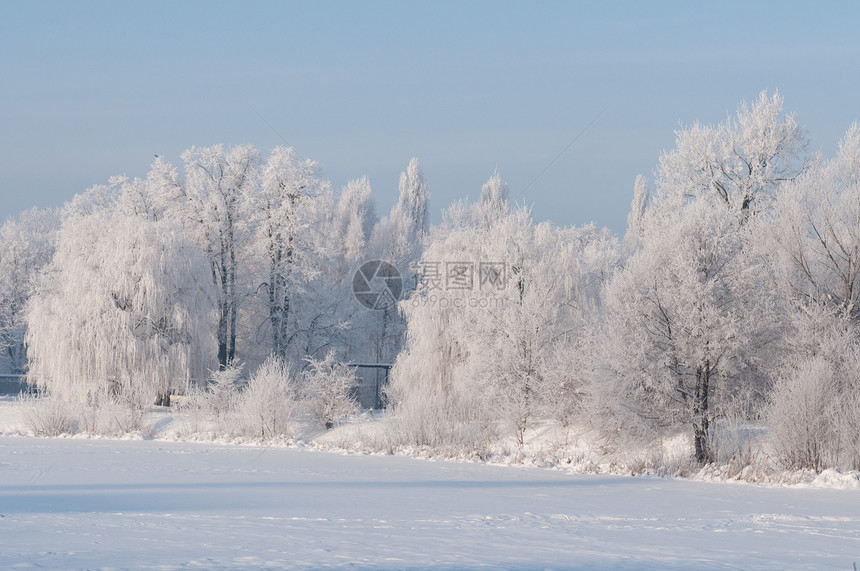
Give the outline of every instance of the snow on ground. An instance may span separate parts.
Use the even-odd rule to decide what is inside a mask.
[[[25,403],[16,396],[2,395],[0,398],[0,435],[9,434],[26,433],[26,424],[25,417],[29,411],[30,405]]]
[[[139,440],[0,438],[0,568],[174,569],[313,568],[335,567],[384,568],[469,568],[499,566],[511,569],[555,568],[668,569],[850,569],[860,558],[860,496],[852,490],[781,488],[614,475],[578,475],[531,467],[501,467],[478,463],[430,461],[398,456],[338,454],[297,449]]]

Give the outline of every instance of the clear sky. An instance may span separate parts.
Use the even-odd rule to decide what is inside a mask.
[[[538,219],[577,225],[592,221],[622,233],[636,174],[651,174],[661,150],[672,147],[677,126],[695,121],[717,122],[763,90],[779,89],[810,135],[814,147],[830,154],[852,121],[860,118],[860,3],[732,2],[279,2],[26,2],[0,0],[0,220],[32,206],[56,206],[112,175],[144,176],[155,153],[178,163],[181,151],[193,145],[252,143],[265,153],[283,142],[266,121],[303,156],[317,160],[336,187],[364,173],[369,176],[381,214],[395,201],[398,176],[412,156],[418,156],[432,192],[432,221],[439,221],[441,209],[460,197],[476,197],[482,184],[497,168],[517,197],[579,133],[580,137],[522,196]]]

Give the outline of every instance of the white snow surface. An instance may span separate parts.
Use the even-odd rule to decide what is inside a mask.
[[[477,567],[594,569],[850,569],[860,558],[860,495],[849,489],[783,488],[618,475],[576,475],[550,469],[417,459],[403,456],[334,453],[291,448],[141,440],[47,439],[0,436],[0,568],[101,569],[244,569],[345,567],[383,569],[424,568],[472,569]]]

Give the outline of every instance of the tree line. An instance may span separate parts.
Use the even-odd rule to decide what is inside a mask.
[[[654,448],[680,434],[688,440],[694,464],[748,460],[752,451],[788,469],[860,468],[860,346],[857,339],[860,249],[860,126],[851,126],[832,159],[810,151],[806,133],[777,95],[763,94],[718,125],[691,124],[677,130],[675,147],[660,156],[652,180],[637,178],[625,237],[594,226],[562,227],[534,221],[527,206],[512,203],[502,178],[494,173],[475,202],[461,201],[445,209],[441,224],[427,225],[429,190],[415,159],[401,176],[399,200],[386,217],[377,218],[367,178],[357,179],[335,192],[312,161],[301,159],[292,148],[277,148],[265,160],[252,146],[193,148],[182,154],[183,172],[158,157],[145,179],[118,178],[81,194],[58,212],[30,211],[0,228],[0,338],[9,355],[20,360],[26,347],[28,376],[58,398],[81,398],[101,386],[147,386],[152,393],[203,385],[240,360],[256,371],[271,355],[299,370],[313,359],[396,361],[387,395],[392,413],[387,428],[389,442],[476,450],[507,437],[521,447],[532,428],[548,421],[586,434],[608,450]],[[390,261],[406,277],[418,271],[397,307],[372,312],[354,301],[351,288],[356,267],[371,259]],[[450,279],[468,287],[445,287]]]

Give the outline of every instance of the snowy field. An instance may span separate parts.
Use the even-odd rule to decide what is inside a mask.
[[[351,567],[378,568],[473,568],[498,565],[509,569],[557,568],[666,569],[850,569],[860,558],[860,492],[849,490],[782,488],[607,475],[572,475],[556,470],[415,459],[401,456],[349,455],[293,449],[137,440],[0,438],[0,568],[119,569],[234,569]]]

